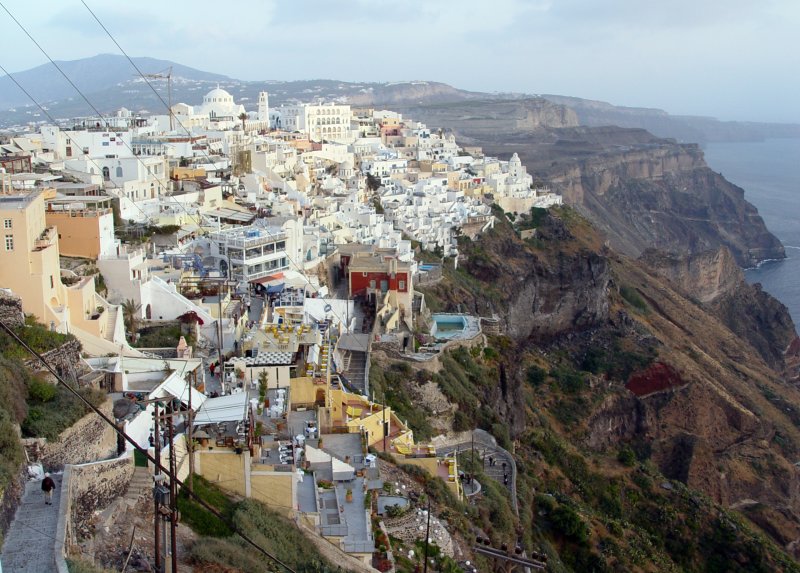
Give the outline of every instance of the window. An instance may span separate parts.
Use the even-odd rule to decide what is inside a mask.
[[[14,249],[14,244],[13,235],[6,235],[5,238],[5,245],[6,251],[13,251]]]
[[[399,282],[398,280],[398,289],[401,291],[405,291],[405,282],[404,280],[400,280]]]
[[[369,288],[374,289],[376,288],[376,281],[374,280],[370,280],[369,283]]]
[[[123,176],[123,170],[121,166],[117,166],[116,169],[116,177],[118,178],[122,178]]]
[[[11,229],[12,227],[12,219],[4,219],[4,228],[7,229]]]

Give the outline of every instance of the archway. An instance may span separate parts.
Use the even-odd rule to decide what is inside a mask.
[[[145,310],[145,315],[146,319],[150,320],[152,317],[152,312],[151,305],[149,304],[147,304]]]

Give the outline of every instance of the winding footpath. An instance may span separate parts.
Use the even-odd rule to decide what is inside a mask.
[[[2,570],[11,573],[51,573],[58,571],[55,560],[55,548],[61,493],[62,475],[52,475],[56,485],[51,506],[45,504],[40,480],[31,480],[25,483],[25,492],[2,546]]]
[[[504,473],[509,475],[508,483],[503,486],[509,491],[513,510],[515,514],[519,515],[516,487],[517,468],[512,454],[497,444],[495,438],[485,430],[475,429],[473,433],[475,451],[477,455],[482,455],[484,460],[483,472],[490,478],[503,485]],[[449,455],[456,451],[467,452],[473,447],[473,440],[468,440],[437,447],[437,454]],[[494,465],[489,465],[489,456],[494,460]],[[502,468],[504,463],[506,467]]]

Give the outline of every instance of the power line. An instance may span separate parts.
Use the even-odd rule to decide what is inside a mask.
[[[84,100],[101,119],[106,119],[88,99],[62,69],[49,55],[12,13],[8,9],[1,1],[0,7],[2,7],[20,28],[56,68],[69,83],[81,96]],[[86,7],[95,19],[111,38],[138,72],[143,77],[142,73],[125,51],[121,47],[108,30],[86,4],[83,0],[81,0]],[[310,286],[314,286],[311,282],[305,275],[301,267],[297,263],[289,254],[285,252],[286,258],[299,270],[301,275]],[[331,312],[340,322],[346,324],[341,317],[332,308]],[[355,340],[365,353],[368,353],[368,349],[356,338]],[[158,95],[162,102],[166,104],[164,101],[146,78],[144,78],[153,91]],[[139,157],[133,154],[135,158],[149,171],[149,169]],[[177,202],[187,214],[191,215],[182,202]],[[133,149],[123,140],[123,144],[133,153]],[[156,180],[163,184],[156,175]],[[210,157],[206,154],[206,158],[210,160]],[[172,111],[170,108],[169,112],[171,115]],[[201,235],[203,230],[201,226]],[[186,128],[179,122],[182,127]],[[187,129],[187,133],[191,134]],[[143,214],[145,213],[140,209]]]
[[[1,1],[0,6],[43,54],[65,79],[75,90],[100,119],[105,122],[106,127],[109,126],[107,118],[92,104],[86,96],[41,45],[28,31],[23,25],[9,10]],[[122,138],[121,140],[123,144],[131,152],[133,157],[145,168],[148,173],[151,173],[150,169],[138,155],[137,156],[132,147]],[[154,173],[151,174],[165,191],[169,189],[168,185]],[[183,208],[187,215],[191,215],[182,203],[178,202]],[[143,214],[145,212],[139,209]]]
[[[17,79],[0,64],[0,68],[6,75],[47,117],[54,125],[58,125],[57,120],[21,85]],[[91,156],[87,156],[87,159],[93,163],[97,168],[99,173],[102,174],[102,167]],[[70,137],[68,131],[62,131],[69,142],[77,147],[79,143]],[[135,202],[131,203],[146,217],[148,216]]]
[[[164,468],[160,460],[151,455],[148,450],[144,449],[123,430],[118,427],[109,417],[92,404],[74,388],[64,381],[58,373],[38,352],[33,349],[14,332],[4,321],[0,319],[0,327],[4,330],[22,347],[40,361],[62,386],[109,425],[118,435],[122,437],[153,464],[158,471],[165,474],[179,486],[184,489],[184,483],[170,471]],[[210,512],[250,545],[257,550],[291,573],[297,573],[295,570],[259,545],[243,532],[229,519],[195,493],[186,489],[189,495],[205,509]]]

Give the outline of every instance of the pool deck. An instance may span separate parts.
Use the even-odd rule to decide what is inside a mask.
[[[464,324],[463,328],[455,330],[447,330],[441,333],[437,332],[434,336],[440,340],[460,340],[473,338],[481,333],[480,318],[471,315],[463,314],[458,314],[436,313],[431,315],[431,319],[435,322],[437,317],[442,317],[446,319],[450,317],[456,318],[457,317],[462,319]]]

